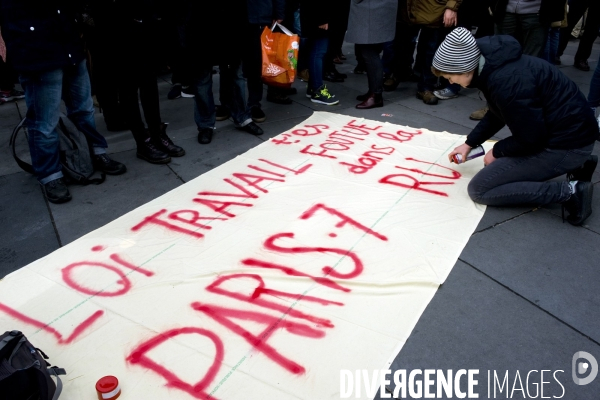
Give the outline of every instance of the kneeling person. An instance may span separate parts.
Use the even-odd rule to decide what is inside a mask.
[[[538,205],[561,203],[568,212],[567,222],[580,226],[591,213],[593,186],[590,181],[598,159],[591,155],[595,141],[600,135],[598,126],[585,98],[576,85],[554,66],[539,58],[523,55],[520,44],[512,36],[499,35],[475,40],[469,31],[463,28],[458,28],[450,33],[435,53],[432,69],[434,73],[462,86],[477,86],[488,101],[489,111],[468,136],[466,142],[452,151],[448,158],[460,153],[464,161],[471,149],[482,144],[506,125],[511,132],[511,136],[497,142],[484,158],[485,167],[471,181],[468,188],[469,196],[477,203],[495,206]],[[567,173],[568,180],[562,182],[546,181]]]

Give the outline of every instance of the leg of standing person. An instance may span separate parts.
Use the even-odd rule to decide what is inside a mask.
[[[574,66],[579,69],[585,71],[589,71],[590,69],[588,62],[589,57],[590,57],[593,45],[598,36],[598,32],[600,28],[600,2],[594,0],[589,2],[589,6],[586,19],[584,32],[580,39],[578,49],[574,57]]]
[[[94,116],[95,112],[91,92],[91,85],[87,69],[85,60],[76,65],[64,68],[63,75],[62,98],[66,104],[68,118],[76,125],[79,130],[85,134],[89,144],[92,147],[94,156],[94,166],[98,169],[110,175],[118,175],[126,172],[126,166],[111,159],[106,153],[106,149],[108,145],[104,137],[97,131]]]
[[[538,14],[524,14],[518,16],[519,25],[521,29],[523,41],[522,43],[523,49],[523,54],[542,58],[547,36],[547,29],[542,25]]]
[[[356,74],[364,74],[366,71],[365,61],[360,52],[360,46],[356,44],[354,46],[355,55],[357,63],[357,65],[354,70],[353,72]]]
[[[543,58],[550,63],[554,64],[556,59],[558,48],[560,36],[560,27],[555,27],[553,28],[548,28],[548,32],[547,37]]]
[[[597,113],[597,108],[600,107],[600,57],[594,72],[590,83],[590,87],[588,95],[588,103],[596,115]],[[600,118],[599,116],[598,121],[600,127]]]
[[[367,73],[369,90],[366,96],[356,107],[358,109],[368,109],[383,106],[382,91],[383,93],[383,66],[380,54],[383,50],[384,44],[380,43],[378,44],[359,44],[361,53],[365,61]]]
[[[224,104],[231,112],[232,118],[237,129],[243,130],[253,135],[257,136],[263,134],[263,130],[251,120],[251,112],[246,103],[246,84],[243,75],[240,63],[235,64],[220,65],[221,83],[227,82],[225,87],[229,93],[224,93],[227,100]]]
[[[567,27],[561,28],[560,33],[560,38],[558,51],[557,56],[559,59],[562,56],[570,39],[572,37],[571,33],[574,27],[577,23],[582,17],[588,7],[587,0],[569,0],[569,10],[567,16]]]
[[[439,44],[440,28],[432,28],[422,27],[420,33],[417,48],[417,57],[421,59],[419,63],[420,69],[420,78],[417,87],[417,98],[421,99],[425,104],[434,105],[438,103],[437,97],[433,94],[434,86],[437,80],[437,79],[431,70],[434,54]]]
[[[309,63],[309,81],[306,95],[311,98],[311,102],[327,105],[334,105],[340,102],[336,99],[335,95],[330,94],[323,82],[323,67],[324,59],[328,46],[328,37],[322,37],[320,38],[310,38],[306,40],[310,50]]]
[[[198,142],[202,144],[207,144],[211,142],[215,125],[216,117],[214,99],[212,89],[212,66],[205,66],[196,69],[196,75],[194,79],[192,87],[195,93],[194,102],[194,119],[198,129]]]
[[[248,90],[248,107],[251,109],[253,121],[258,123],[266,121],[266,116],[261,108],[261,103],[263,95],[263,84],[261,76],[262,72],[262,58],[260,37],[262,32],[262,26],[254,24],[247,24],[245,34],[245,40],[243,48],[243,56],[242,63],[244,75],[246,77]]]

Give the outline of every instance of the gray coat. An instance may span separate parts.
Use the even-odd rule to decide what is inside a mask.
[[[347,31],[345,39],[348,43],[364,44],[369,44],[384,43],[393,40],[395,36],[395,32],[398,4],[398,0],[352,0]]]

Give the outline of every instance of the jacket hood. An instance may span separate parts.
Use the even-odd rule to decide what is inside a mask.
[[[481,73],[480,77],[483,78],[487,77],[491,72],[508,63],[519,59],[522,55],[522,50],[521,46],[517,40],[511,36],[505,35],[498,35],[496,36],[490,36],[477,39],[476,42],[485,60],[485,64]]]

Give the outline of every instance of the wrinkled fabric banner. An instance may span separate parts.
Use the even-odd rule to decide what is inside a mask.
[[[50,356],[52,364],[67,369],[62,399],[75,400],[95,397],[95,381],[108,374],[120,378],[123,399],[340,399],[340,370],[385,369],[399,352],[439,285],[443,283],[486,209],[473,203],[467,196],[467,183],[482,166],[482,158],[457,166],[448,162],[447,153],[464,141],[464,137],[335,114],[315,113],[308,120],[10,275],[0,282],[0,330],[19,329]]]

